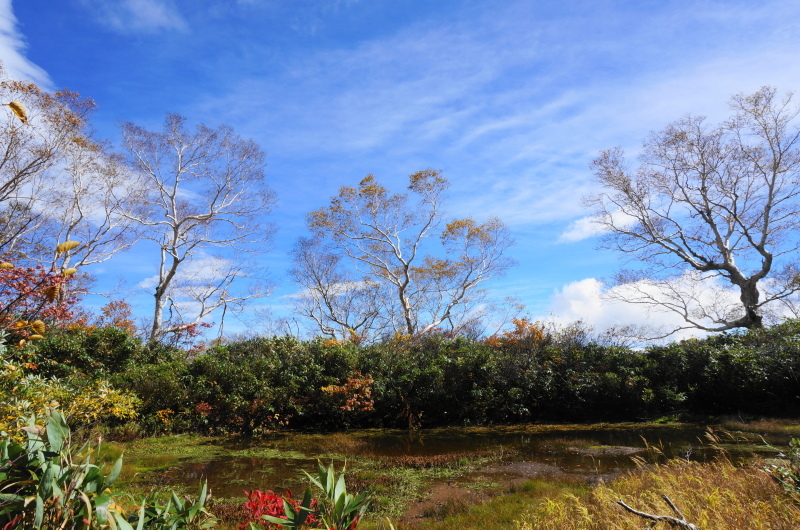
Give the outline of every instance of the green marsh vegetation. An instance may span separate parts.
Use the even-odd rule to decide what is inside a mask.
[[[364,524],[378,525],[385,514],[399,524],[461,524],[482,519],[474,510],[505,510],[502,521],[538,521],[536,513],[518,510],[521,504],[532,510],[547,498],[567,507],[570,493],[589,505],[587,479],[610,481],[625,469],[644,435],[649,442],[664,441],[670,455],[697,460],[704,450],[694,440],[702,437],[708,423],[720,423],[756,450],[764,439],[778,448],[799,432],[793,417],[799,416],[800,322],[790,321],[772,328],[635,350],[599,343],[577,328],[545,332],[530,322],[519,322],[515,332],[485,340],[439,335],[367,345],[319,339],[304,342],[291,337],[257,338],[220,344],[192,354],[178,348],[146,345],[121,328],[79,327],[52,330],[36,343],[6,350],[1,385],[5,395],[34,381],[49,379],[89,382],[101,378],[128,403],[135,403],[136,417],[117,417],[101,394],[81,402],[97,420],[90,426],[72,425],[87,438],[103,436],[100,458],[111,466],[121,453],[125,455],[117,487],[138,497],[174,490],[180,495],[196,495],[199,478],[226,473],[227,492],[213,485],[209,508],[238,518],[245,488],[304,490],[301,471],[313,469],[317,459],[347,465],[348,489],[356,492],[369,488],[375,495]],[[510,483],[477,472],[519,459],[511,442],[525,440],[557,469],[569,458],[586,472],[582,478],[546,475],[547,486]],[[420,508],[422,519],[401,518],[436,485],[449,482],[474,496],[445,498]],[[4,430],[13,431],[29,411],[2,399]],[[446,449],[454,432],[467,433],[472,445],[455,450]],[[694,429],[691,442],[670,441],[671,431]],[[70,396],[61,394],[59,405],[68,409]],[[42,395],[36,402],[46,406],[54,398]],[[689,513],[677,491],[672,499]],[[715,474],[691,471],[712,481]],[[659,490],[646,490],[658,502]]]

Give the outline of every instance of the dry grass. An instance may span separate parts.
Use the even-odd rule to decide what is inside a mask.
[[[333,453],[352,456],[355,455],[361,455],[365,453],[369,447],[368,443],[354,436],[344,433],[332,433],[325,436],[320,440],[319,445],[320,450],[325,453]]]
[[[520,518],[520,530],[559,529],[639,529],[646,526],[646,521],[625,511],[615,502],[620,499],[633,508],[652,514],[674,516],[660,497],[661,493],[668,495],[689,521],[703,529],[797,529],[800,521],[800,506],[793,500],[765,473],[753,466],[737,467],[726,461],[708,464],[675,460],[663,465],[638,471],[578,496],[570,494],[542,501]]]
[[[780,419],[761,419],[743,422],[740,418],[723,418],[720,422],[723,428],[730,431],[739,431],[757,434],[772,434],[779,435],[800,436],[800,420]]]

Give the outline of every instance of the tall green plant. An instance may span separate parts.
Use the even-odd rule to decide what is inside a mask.
[[[208,498],[207,485],[205,481],[200,487],[197,500],[181,499],[173,492],[170,499],[166,505],[159,504],[153,495],[143,502],[136,516],[132,516],[127,520],[137,524],[135,530],[175,530],[179,529],[192,530],[203,530],[216,527],[218,520],[211,515],[205,507],[205,502]],[[126,526],[123,530],[127,530]]]
[[[106,529],[117,530],[200,530],[215,527],[217,520],[203,507],[208,495],[206,485],[202,485],[197,501],[179,499],[174,493],[166,506],[159,505],[153,498],[144,500],[137,515],[126,518],[123,512],[114,502],[115,495],[109,487],[118,479],[122,466],[122,455],[118,458],[108,473],[96,462],[99,446],[86,442],[78,450],[72,451],[70,430],[62,413],[56,410],[49,410],[45,426],[36,425],[33,415],[24,430],[28,439],[22,444],[6,436],[0,443],[0,529],[59,529],[82,530]]]
[[[113,504],[113,496],[109,487],[118,478],[122,465],[122,457],[118,459],[108,474],[96,463],[97,447],[87,442],[76,451],[72,451],[70,431],[63,415],[56,410],[48,412],[48,420],[45,427],[35,425],[35,417],[31,417],[28,426],[23,428],[28,437],[23,445],[7,438],[0,442],[0,526],[11,528],[73,528],[77,530],[102,527],[128,528],[123,515]]]
[[[345,467],[337,478],[332,462],[327,469],[318,460],[318,473],[316,478],[304,472],[311,482],[322,491],[323,495],[319,502],[319,515],[324,527],[330,530],[353,530],[369,506],[370,501],[368,492],[364,492],[358,495],[347,494],[345,480]]]
[[[299,528],[307,524],[310,514],[317,515],[321,527],[330,530],[354,530],[370,504],[369,492],[364,492],[358,495],[347,494],[345,480],[345,469],[337,476],[332,462],[327,469],[318,460],[318,472],[316,477],[304,472],[313,485],[320,489],[323,495],[318,501],[316,510],[313,509],[313,504],[310,487],[306,489],[301,503],[295,507],[284,499],[284,509],[286,518],[280,518],[268,515],[262,515],[263,519],[271,523],[290,528]],[[251,524],[251,529],[256,527]]]

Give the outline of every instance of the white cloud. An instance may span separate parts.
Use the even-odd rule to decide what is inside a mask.
[[[201,284],[221,279],[224,275],[228,274],[231,269],[232,261],[227,259],[202,253],[199,253],[190,260],[182,263],[174,280],[173,285],[182,284]],[[144,279],[137,284],[138,287],[145,290],[151,290],[158,284],[158,275],[154,275]]]
[[[82,0],[85,7],[101,22],[116,31],[123,33],[151,33],[163,30],[177,30],[182,31],[188,28],[185,20],[170,0]]]
[[[24,54],[27,46],[24,38],[17,28],[17,20],[13,12],[12,0],[0,0],[0,59],[4,68],[11,77],[22,80],[29,80],[46,89],[52,88],[53,83],[48,75],[44,70],[27,59]]]
[[[609,300],[603,296],[605,287],[602,282],[593,277],[569,283],[555,293],[551,299],[549,320],[564,325],[577,321],[582,321],[600,333],[612,327],[629,326],[663,329],[676,329],[686,323],[676,314],[646,308],[641,305]],[[706,335],[698,330],[683,330],[671,336],[669,340],[678,340]],[[625,290],[624,285],[613,289]]]
[[[598,217],[588,216],[572,222],[560,236],[558,241],[559,243],[580,241],[600,235],[606,232],[598,221]],[[612,213],[612,219],[615,225],[624,228],[632,226],[636,223],[636,218],[628,215],[618,210]]]
[[[340,296],[352,291],[362,290],[370,286],[372,282],[364,281],[353,281],[349,282],[340,282],[327,285],[329,295]],[[301,289],[301,290],[279,297],[282,298],[295,299],[308,298],[318,298],[320,295],[318,291],[309,289]]]
[[[695,271],[687,271],[681,277],[674,280],[667,289],[645,280],[609,287],[593,277],[566,284],[551,297],[549,311],[550,317],[546,319],[563,325],[580,320],[601,332],[613,327],[630,326],[649,329],[653,337],[688,325],[681,316],[674,312],[638,303],[627,303],[621,299],[643,299],[642,294],[661,300],[667,300],[677,292],[682,293],[683,298],[692,301],[688,309],[696,319],[702,312],[715,318],[738,316],[741,307],[738,292],[714,276],[705,276]],[[777,301],[763,308],[765,317],[777,322],[788,317],[796,317],[791,308]],[[704,336],[708,334],[698,329],[683,329],[669,336],[666,340],[671,341]],[[709,325],[713,325],[709,318],[699,319]],[[762,286],[769,289],[769,281]]]

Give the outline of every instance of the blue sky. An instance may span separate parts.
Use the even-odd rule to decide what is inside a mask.
[[[268,152],[268,176],[280,202],[271,218],[279,230],[270,251],[262,258],[277,284],[273,296],[258,303],[282,313],[296,287],[283,275],[290,265],[287,251],[304,231],[304,214],[325,205],[341,185],[352,185],[371,172],[390,188],[401,189],[408,174],[429,167],[442,170],[452,183],[446,208],[453,216],[498,216],[508,224],[517,243],[510,252],[520,265],[488,286],[494,295],[520,297],[533,317],[582,318],[601,327],[651,318],[634,308],[604,307],[595,297],[603,282],[620,264],[618,255],[598,250],[579,198],[594,189],[588,163],[603,149],[620,145],[633,155],[647,134],[688,113],[706,115],[716,121],[726,117],[729,96],[771,84],[783,91],[800,89],[800,2],[793,1],[490,1],[353,0],[0,0],[0,57],[11,72],[51,88],[69,87],[100,105],[93,121],[99,136],[118,141],[118,120],[158,129],[166,112],[177,112],[209,125],[226,124],[256,141]],[[151,298],[135,286],[156,271],[143,252],[135,250],[94,271],[103,287],[125,277],[126,295],[146,315]]]

